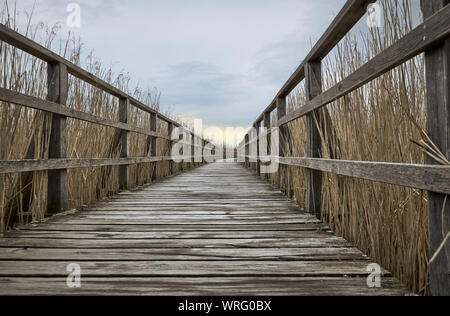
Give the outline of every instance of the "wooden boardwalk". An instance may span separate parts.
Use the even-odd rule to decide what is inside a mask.
[[[132,192],[125,192],[107,201],[101,201],[75,213],[54,217],[43,223],[25,227],[21,230],[5,234],[0,241],[0,295],[38,294],[161,295],[401,295],[409,292],[387,272],[383,270],[382,288],[370,289],[366,283],[369,259],[342,238],[337,237],[312,216],[304,213],[277,190],[236,163],[213,163]],[[72,289],[67,286],[67,266],[73,262],[81,266],[81,288]]]

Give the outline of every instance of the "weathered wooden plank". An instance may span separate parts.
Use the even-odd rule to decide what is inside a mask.
[[[59,223],[65,225],[70,225],[93,224],[97,225],[110,224],[119,224],[123,223],[132,224],[141,224],[146,225],[150,224],[165,225],[183,224],[200,225],[215,225],[219,224],[228,225],[266,224],[269,221],[274,224],[300,224],[315,223],[318,221],[309,218],[299,219],[284,218],[280,219],[272,220],[266,218],[256,219],[204,219],[194,218],[179,220],[181,219],[155,219],[133,218],[128,218],[123,218],[78,218],[56,219],[51,220],[52,223]]]
[[[450,33],[450,24],[441,22],[450,20],[450,7],[447,6],[424,22],[409,33],[366,63],[336,85],[307,103],[300,108],[287,114],[284,118],[278,121],[278,125],[284,125],[290,122],[306,115],[344,96],[408,60],[423,52],[425,50],[446,39]]]
[[[262,262],[254,261],[141,261],[97,262],[93,261],[79,263],[84,277],[93,277],[106,276],[110,277],[119,276],[125,277],[135,276],[144,277],[167,276],[189,276],[193,277],[204,276],[212,277],[219,276],[237,277],[260,276],[275,276],[320,277],[367,276],[371,273],[367,269],[370,262],[364,260],[360,261],[266,261]],[[67,276],[67,266],[73,262],[67,261],[63,262],[41,261],[0,261],[0,276],[4,277],[13,276],[43,276],[50,277]],[[382,277],[391,277],[388,271],[381,270]]]
[[[292,157],[288,158],[280,158],[280,163],[295,166],[299,166],[339,175],[347,176],[362,179],[426,190],[448,194],[450,194],[450,167],[446,166],[438,166],[391,163],[352,161]]]
[[[169,278],[165,277],[151,278],[83,278],[81,288],[71,289],[67,287],[66,277],[54,278],[0,278],[0,295],[113,295],[121,295],[182,296],[276,296],[280,295],[287,296],[301,296],[305,295],[322,296],[401,296],[410,295],[407,289],[399,284],[397,280],[388,277],[382,278],[382,288],[367,288],[367,278],[355,277],[341,277],[337,278],[323,277],[252,277],[248,277],[183,278],[175,277]]]
[[[0,174],[23,172],[40,171],[50,170],[67,169],[86,168],[91,167],[114,166],[145,163],[157,161],[161,161],[163,157],[137,157],[135,158],[104,158],[82,159],[57,159],[35,160],[18,160],[0,161]]]
[[[51,215],[67,209],[67,169],[55,169],[48,171],[48,181],[47,210]],[[65,105],[67,101],[68,93],[68,76],[67,67],[63,64],[50,62],[47,66],[47,83],[48,87],[47,100],[60,104]],[[58,115],[51,115],[51,127],[49,145],[49,151],[48,155],[50,159],[62,159],[67,158],[67,144],[66,125],[67,117]]]
[[[131,248],[123,249],[57,249],[33,248],[29,249],[19,248],[5,248],[0,250],[0,260],[43,261],[122,261],[126,260],[131,261],[199,261],[239,261],[243,260],[252,261],[322,261],[370,260],[355,248],[275,248],[233,249],[229,248],[221,249],[197,248],[153,249],[135,249]]]
[[[319,230],[324,225],[316,221],[315,223],[303,224],[274,224],[268,223],[262,224],[230,225],[223,225],[219,224],[211,225],[192,225],[178,224],[170,225],[140,224],[118,224],[120,223],[97,225],[93,224],[69,225],[61,225],[57,223],[48,223],[32,224],[22,227],[21,230],[67,231],[102,231],[106,232],[123,231],[138,232],[143,231],[150,232],[179,231],[223,231],[227,232],[246,231],[292,231]]]
[[[352,247],[349,243],[343,239],[338,237],[329,237],[327,238],[319,238],[315,239],[307,238],[287,238],[279,239],[263,238],[250,240],[246,239],[197,239],[199,240],[189,239],[185,240],[181,239],[138,239],[118,240],[106,239],[108,240],[88,239],[75,240],[65,239],[42,239],[38,238],[0,239],[0,248],[76,248],[80,249],[91,248],[105,248],[109,249],[128,248],[319,248],[342,247]]]
[[[450,39],[447,39],[445,42],[425,52],[427,96],[427,103],[426,107],[427,115],[427,133],[431,140],[443,154],[446,158],[450,160]],[[429,207],[430,259],[436,253],[450,232],[450,200],[449,195],[439,194],[430,191],[429,196]],[[442,250],[430,265],[430,290],[432,295],[441,296],[450,296],[450,241],[448,241]],[[424,18],[428,18],[440,10],[445,6],[450,11],[450,0],[422,0],[421,2]],[[430,157],[428,157],[428,164],[434,164],[440,164]],[[441,22],[448,25],[448,19]],[[450,191],[440,193],[450,194]]]
[[[273,239],[290,238],[326,238],[334,235],[328,230],[320,230],[316,231],[280,231],[276,232],[272,231],[255,231],[235,232],[231,234],[227,232],[213,232],[209,231],[197,232],[113,232],[62,232],[36,231],[16,231],[4,234],[2,238],[28,238],[51,239],[55,238],[62,239],[143,239],[239,239],[248,239],[269,238]]]

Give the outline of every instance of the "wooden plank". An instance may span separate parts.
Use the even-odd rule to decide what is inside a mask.
[[[396,280],[388,277],[382,278],[382,288],[367,288],[367,278],[355,277],[341,277],[337,278],[323,277],[247,277],[185,278],[174,277],[142,278],[83,278],[81,288],[73,289],[67,288],[66,277],[54,278],[0,278],[0,295],[101,295],[122,296],[139,295],[162,296],[302,296],[401,296],[410,295],[409,291]]]
[[[67,169],[48,170],[48,183],[47,210],[51,215],[67,209]],[[65,105],[67,101],[68,93],[68,75],[66,66],[60,63],[48,63],[47,68],[47,83],[48,87],[47,100],[60,104]],[[48,155],[50,159],[63,159],[67,157],[67,144],[66,125],[67,117],[56,115],[51,115],[51,127],[49,145],[49,151]]]
[[[107,166],[115,166],[146,163],[158,161],[162,161],[162,157],[131,157],[129,158],[104,158],[82,159],[57,159],[35,160],[18,160],[0,161],[0,174],[14,173],[21,172],[39,171],[65,169],[70,169]]]
[[[76,110],[66,106],[45,100],[36,97],[30,96],[4,88],[0,88],[0,101],[2,101],[27,107],[58,115],[72,118],[88,122],[118,129],[132,132],[144,135],[154,136],[163,139],[167,139],[168,137],[161,134],[152,132],[127,124],[107,119],[101,118],[95,115]]]
[[[128,232],[138,232],[145,231],[149,232],[186,231],[208,231],[212,232],[217,231],[233,232],[240,231],[294,231],[315,230],[319,230],[323,225],[316,221],[315,223],[295,224],[272,224],[268,223],[262,224],[230,225],[222,224],[210,225],[196,225],[182,224],[166,225],[144,224],[119,224],[121,223],[99,225],[91,224],[69,225],[61,225],[57,223],[47,223],[32,224],[22,227],[20,231],[27,230],[60,231],[58,232],[69,231],[81,231]]]
[[[278,122],[278,125],[284,125],[290,122],[306,115],[346,95],[385,73],[398,66],[421,53],[427,49],[436,45],[446,39],[450,33],[450,24],[441,22],[450,20],[450,7],[447,6],[424,22],[409,33],[366,63],[336,85],[307,103],[300,108],[290,113]]]
[[[197,232],[146,232],[142,231],[138,232],[104,232],[100,231],[86,232],[60,232],[38,231],[17,231],[4,234],[2,238],[28,238],[51,239],[55,238],[62,239],[110,239],[114,240],[123,239],[239,239],[250,239],[269,238],[273,239],[292,238],[326,238],[333,235],[329,230],[318,230],[316,231],[280,231],[276,232],[272,231],[251,231],[237,232],[230,234],[227,232],[213,232],[209,231]]]
[[[339,175],[402,186],[409,187],[443,193],[450,194],[450,167],[446,166],[438,166],[391,163],[352,161],[321,159],[305,158],[293,158],[280,158],[280,163],[294,166],[298,166],[308,168]]]
[[[131,225],[139,224],[146,225],[152,224],[163,225],[188,224],[191,225],[227,225],[234,226],[232,225],[263,224],[268,222],[268,218],[263,218],[259,219],[255,218],[231,219],[214,219],[192,218],[180,220],[181,219],[147,219],[140,217],[136,218],[101,218],[91,219],[81,218],[53,219],[51,223],[59,223],[65,225],[74,225],[91,224],[95,225],[114,224],[120,224],[125,222]],[[314,219],[307,218],[301,219],[282,218],[271,221],[276,225],[279,224],[304,224],[317,223]]]
[[[0,250],[0,260],[41,261],[112,261],[186,261],[239,261],[243,260],[250,261],[340,261],[370,260],[355,248],[265,248],[243,249],[233,249],[229,248],[221,249],[197,248],[153,249],[135,249],[131,248],[123,249],[56,249],[34,248],[30,249],[16,248],[5,248]]]
[[[93,261],[79,263],[84,277],[116,276],[127,277],[136,276],[143,277],[170,276],[197,277],[201,276],[208,277],[226,276],[231,277],[266,276],[327,277],[333,277],[352,276],[357,277],[370,275],[367,269],[369,263],[365,260],[362,261],[266,261],[262,262],[254,261],[156,261],[127,261],[113,262],[103,261],[99,262]],[[67,266],[73,262],[67,261],[58,262],[42,261],[0,261],[0,276],[5,277],[11,276],[46,277],[54,277],[67,276]],[[391,277],[389,271],[381,270],[381,277]],[[20,265],[20,269],[15,268]]]
[[[449,38],[445,42],[425,52],[425,58],[426,68],[427,102],[426,108],[427,114],[427,134],[433,142],[446,158],[450,160],[450,43]],[[447,236],[450,232],[450,196],[431,192],[429,194],[429,227],[430,241],[429,256],[431,259],[441,246]],[[430,265],[429,281],[431,294],[437,296],[450,296],[450,279],[449,275],[450,271],[450,242],[447,241],[444,247],[434,260]],[[450,0],[422,0],[421,3],[424,18],[428,18],[440,10],[445,6],[450,11]],[[427,163],[434,165],[440,164],[433,159],[428,157]],[[449,25],[448,20],[442,20],[443,24]]]
[[[311,238],[291,238],[275,239],[271,238],[247,239],[200,239],[196,240],[192,239],[136,239],[116,240],[108,239],[104,240],[94,239],[83,239],[79,240],[63,239],[45,239],[31,238],[8,239],[6,238],[0,239],[0,248],[74,248],[81,249],[90,248],[94,249],[101,248],[109,249],[132,248],[162,248],[166,249],[171,248],[249,248],[331,248],[352,247],[349,243],[342,238],[337,237],[319,238],[315,239]]]
[[[306,174],[306,193],[305,200],[306,210],[315,215],[316,217],[321,218],[322,189],[322,175],[321,171],[312,169],[307,169]],[[321,158],[322,142],[319,129],[319,126],[324,124],[320,110],[308,114],[306,118],[307,124],[307,145],[306,152],[308,157],[313,158]],[[306,83],[305,81],[306,98],[309,102],[322,93],[322,68],[321,61],[317,62],[309,62],[305,65]]]

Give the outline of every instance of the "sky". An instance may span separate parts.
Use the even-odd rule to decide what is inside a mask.
[[[54,0],[16,0],[19,12],[30,11],[35,1],[34,23],[43,22],[48,25],[61,24],[61,34],[66,34],[69,30],[82,38],[85,54],[93,49],[95,57],[101,60],[104,65],[113,67],[116,72],[124,71],[129,73],[134,83],[144,88],[157,88],[162,92],[161,105],[163,110],[170,110],[183,118],[202,118],[204,126],[224,126],[247,127],[266,108],[280,88],[296,68],[345,3],[345,0],[131,0],[80,0],[76,1]],[[66,7],[71,3],[77,3],[81,9],[81,28],[69,28],[66,21],[69,14]]]

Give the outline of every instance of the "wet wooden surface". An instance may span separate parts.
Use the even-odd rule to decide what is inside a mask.
[[[0,295],[86,295],[342,295],[404,295],[409,291],[383,269],[381,288],[369,288],[366,281],[369,274],[366,267],[372,262],[343,238],[337,237],[324,225],[300,209],[277,190],[236,163],[213,163],[146,187],[139,191],[122,193],[110,199],[85,207],[80,212],[52,218],[42,223],[27,226],[18,231],[7,233],[0,240]],[[68,276],[67,265],[77,263],[81,269],[81,288],[69,288],[65,282]]]

